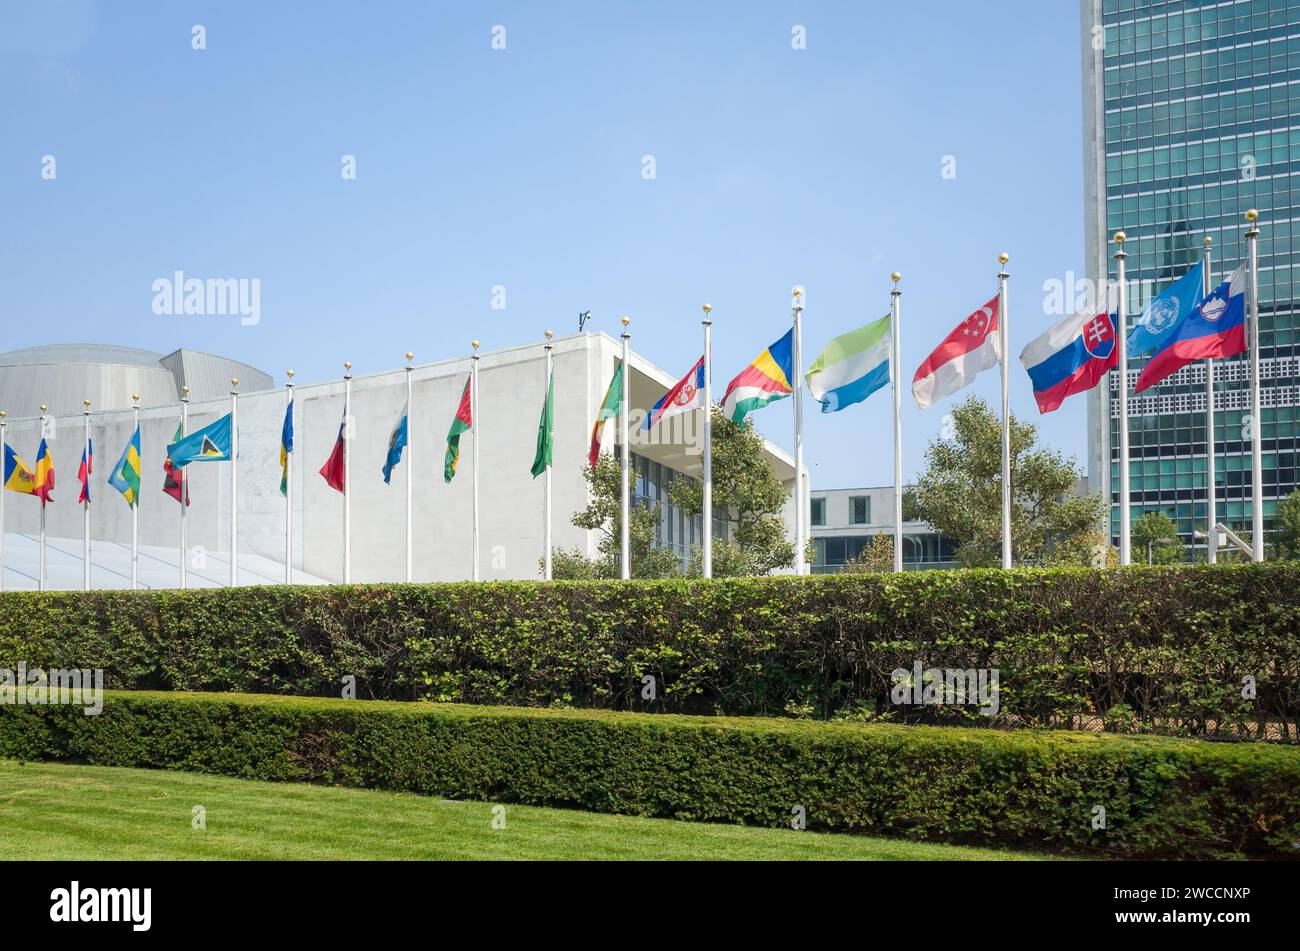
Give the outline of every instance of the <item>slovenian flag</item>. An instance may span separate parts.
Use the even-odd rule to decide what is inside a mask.
[[[749,413],[765,406],[774,401],[790,396],[793,392],[792,383],[793,327],[779,340],[767,348],[729,384],[722,400],[723,411],[733,422],[742,423]]]
[[[702,356],[687,374],[676,384],[653,406],[644,423],[644,429],[649,430],[660,421],[703,406],[704,382],[704,357]]]
[[[1043,334],[1026,346],[1019,358],[1029,373],[1040,413],[1048,413],[1058,408],[1068,396],[1091,389],[1116,365],[1117,351],[1113,320],[1109,314],[1090,315],[1086,313],[1067,317],[1053,325]]]
[[[811,396],[819,402],[823,413],[834,412],[864,400],[890,381],[891,316],[886,316],[863,327],[833,339],[816,359],[805,375]]]
[[[392,470],[400,461],[404,447],[407,445],[408,423],[408,406],[404,405],[400,415],[391,432],[385,463],[382,469],[385,483],[390,484]]]
[[[960,323],[927,358],[915,373],[912,388],[918,407],[925,409],[935,402],[969,385],[978,373],[999,364],[1000,358],[998,298],[996,296]]]
[[[1176,325],[1173,332],[1153,355],[1140,374],[1134,392],[1139,393],[1173,374],[1180,368],[1198,360],[1226,358],[1246,351],[1245,326],[1245,300],[1246,268],[1243,264]]]

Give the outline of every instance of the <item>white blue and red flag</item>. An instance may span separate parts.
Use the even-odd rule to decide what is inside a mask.
[[[703,406],[704,384],[704,357],[702,356],[687,374],[664,395],[652,408],[645,420],[643,428],[649,430],[656,424],[662,420]]]
[[[1058,408],[1067,397],[1091,389],[1116,365],[1117,353],[1113,318],[1107,313],[1092,315],[1085,313],[1067,317],[1053,325],[1044,333],[1026,346],[1019,358],[1029,374],[1040,413],[1048,413]]]
[[[962,321],[925,360],[915,373],[912,388],[918,407],[922,409],[970,384],[978,373],[999,364],[1000,360],[998,297],[994,297]]]
[[[1151,358],[1140,374],[1134,392],[1139,393],[1173,374],[1180,368],[1198,360],[1224,358],[1245,352],[1245,302],[1246,268],[1243,264],[1193,309],[1176,327]]]

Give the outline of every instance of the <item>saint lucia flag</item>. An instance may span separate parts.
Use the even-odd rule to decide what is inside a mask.
[[[181,468],[193,461],[229,461],[232,441],[231,416],[227,414],[211,424],[184,437],[167,447],[167,456],[172,462],[173,468]]]
[[[403,450],[407,444],[408,432],[408,414],[409,406],[404,405],[399,418],[395,424],[390,435],[386,460],[382,470],[385,483],[390,483],[392,470],[400,462]]]

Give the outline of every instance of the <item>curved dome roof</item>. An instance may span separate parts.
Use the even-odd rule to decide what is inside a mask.
[[[90,344],[53,344],[16,350],[0,354],[0,366],[23,366],[61,364],[91,364],[159,368],[164,354],[126,346]]]

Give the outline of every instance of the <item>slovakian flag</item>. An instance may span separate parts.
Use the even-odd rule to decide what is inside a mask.
[[[786,334],[767,348],[728,385],[722,401],[723,412],[734,422],[742,423],[748,414],[775,401],[789,396],[793,393],[792,380],[793,327]]]
[[[169,457],[164,460],[164,476],[163,491],[170,496],[188,506],[190,502],[188,487],[185,481],[184,470],[173,465],[173,460]],[[178,426],[173,438],[173,444],[179,443],[184,436],[183,421]]]
[[[661,420],[675,416],[703,406],[704,382],[704,357],[702,356],[687,374],[664,395],[652,408],[645,420],[643,428],[649,430]]]
[[[1090,315],[1085,313],[1064,318],[1026,346],[1019,357],[1030,377],[1040,413],[1048,413],[1058,408],[1068,396],[1091,389],[1116,365],[1118,352],[1114,331],[1115,323],[1109,314]]]
[[[333,450],[322,467],[319,471],[328,485],[341,493],[346,493],[346,481],[345,476],[347,415],[345,409]]]
[[[78,500],[79,503],[90,503],[89,483],[93,465],[93,441],[88,439],[78,471],[78,478],[82,484]]]
[[[960,323],[923,362],[914,375],[912,391],[919,408],[926,409],[935,402],[969,385],[979,372],[997,365],[1000,361],[998,326],[998,300],[996,296]]]
[[[608,419],[618,416],[621,410],[623,393],[622,359],[616,361],[614,371],[592,429],[588,457],[589,465],[594,469],[598,463],[605,424]]]
[[[1153,354],[1139,376],[1134,393],[1139,393],[1173,374],[1180,368],[1198,360],[1226,358],[1246,351],[1245,326],[1245,303],[1246,269],[1244,263],[1203,300],[1174,328],[1173,332]]]
[[[32,493],[41,499],[42,507],[53,500],[51,494],[55,486],[55,475],[53,462],[48,449],[46,438],[41,438],[35,462],[34,483]]]

